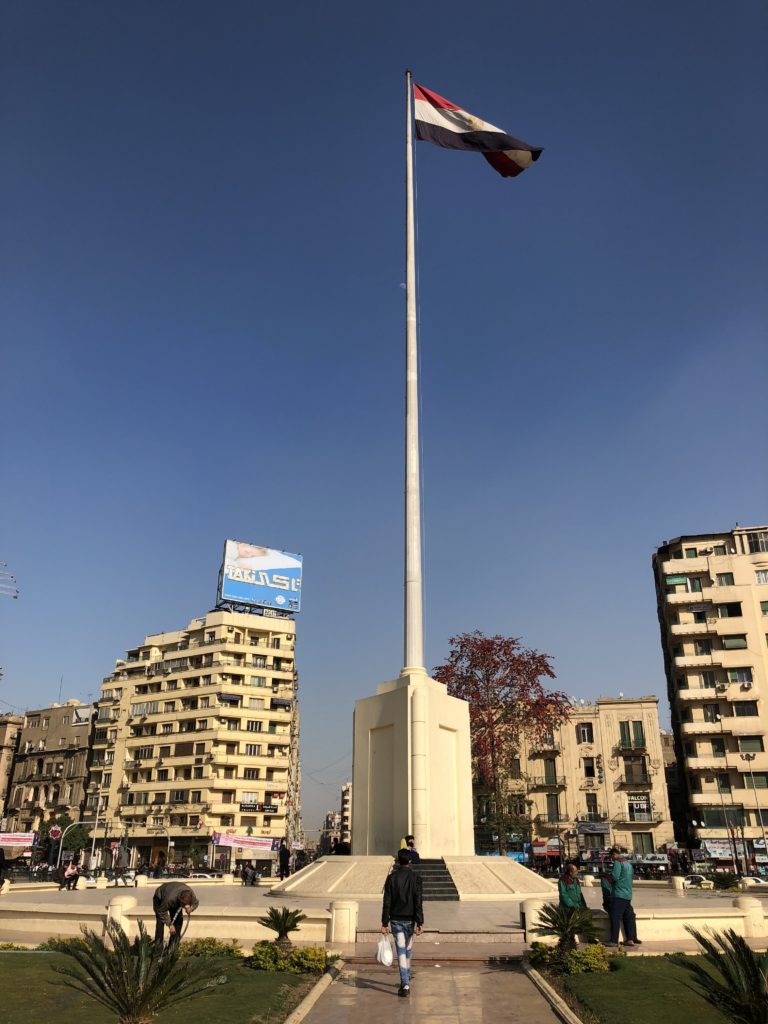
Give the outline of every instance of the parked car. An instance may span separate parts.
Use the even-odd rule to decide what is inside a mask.
[[[712,880],[701,874],[690,874],[684,877],[683,884],[684,888],[698,888],[706,890],[710,890],[714,889],[714,883]]]
[[[762,877],[754,876],[744,876],[742,879],[744,885],[751,887],[761,887],[768,890],[768,880]]]
[[[192,879],[214,879],[219,876],[215,873],[200,871],[192,871],[188,877]]]

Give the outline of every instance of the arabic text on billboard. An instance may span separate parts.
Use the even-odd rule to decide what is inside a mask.
[[[220,599],[246,604],[274,608],[289,612],[300,611],[301,593],[302,556],[282,551],[228,539],[225,543],[224,562],[221,576]]]

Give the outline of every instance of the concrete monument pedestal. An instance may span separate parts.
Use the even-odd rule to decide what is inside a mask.
[[[393,856],[404,836],[413,833],[421,857],[468,856],[474,855],[469,710],[466,702],[448,695],[445,686],[428,677],[424,670],[405,670],[398,679],[380,684],[375,695],[356,701],[354,719],[352,849],[354,856]]]

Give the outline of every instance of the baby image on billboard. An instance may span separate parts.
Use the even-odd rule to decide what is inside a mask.
[[[302,556],[279,550],[227,539],[225,543],[223,567],[221,577],[221,599],[246,604],[274,608],[289,612],[300,611],[301,590]]]

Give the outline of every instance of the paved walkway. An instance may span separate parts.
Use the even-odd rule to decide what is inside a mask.
[[[447,965],[416,967],[409,999],[398,998],[399,976],[396,967],[347,968],[320,998],[305,1019],[306,1024],[358,1024],[361,1019],[367,1024],[397,1024],[413,1020],[415,1024],[503,1024],[507,1022],[524,1022],[528,1024],[557,1024],[558,1019],[540,993],[518,968],[471,968]]]

